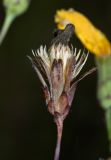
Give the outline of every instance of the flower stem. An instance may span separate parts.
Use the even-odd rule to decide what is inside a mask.
[[[0,32],[0,45],[1,45],[6,35],[9,28],[13,21],[15,17],[16,16],[10,13],[6,13],[6,15],[4,23],[2,28]]]
[[[105,113],[106,113],[106,124],[108,135],[109,143],[109,147],[110,153],[111,155],[111,107],[107,109]]]
[[[63,120],[60,118],[59,117],[56,121],[57,129],[57,142],[55,151],[54,160],[59,160],[60,152],[61,142],[63,127]]]
[[[111,153],[111,55],[104,57],[96,57],[97,66],[98,68],[98,98],[105,112],[106,122],[107,131],[108,135],[109,145],[110,155]]]

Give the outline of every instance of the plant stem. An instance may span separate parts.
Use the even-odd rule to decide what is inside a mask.
[[[111,55],[110,55],[106,57],[96,57],[96,62],[98,70],[98,98],[103,108],[106,110],[111,107]]]
[[[16,16],[10,13],[7,13],[5,19],[4,23],[3,24],[2,28],[0,32],[0,45],[1,45],[6,35],[9,28],[13,21],[15,17]]]
[[[98,70],[98,98],[100,102],[101,105],[105,111],[106,123],[107,130],[109,142],[109,147],[110,153],[111,155],[111,55],[104,57],[96,57],[96,59]]]
[[[108,135],[109,143],[110,155],[111,153],[111,107],[107,109],[106,112],[106,123]]]
[[[60,152],[61,142],[63,127],[63,120],[59,118],[56,120],[57,130],[57,142],[55,151],[54,160],[59,160]]]

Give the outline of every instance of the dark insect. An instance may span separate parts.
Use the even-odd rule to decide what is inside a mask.
[[[54,45],[58,45],[60,43],[64,45],[68,45],[69,42],[71,38],[74,33],[74,27],[75,29],[74,25],[70,24],[67,24],[64,30],[59,30],[61,29],[56,30],[54,34],[54,37],[51,42],[51,45],[56,44]]]

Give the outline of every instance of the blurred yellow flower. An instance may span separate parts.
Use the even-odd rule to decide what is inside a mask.
[[[67,25],[65,24],[72,23],[75,27],[75,32],[77,36],[88,50],[93,53],[97,55],[98,56],[103,56],[111,54],[111,45],[109,41],[104,34],[93,25],[88,18],[86,18],[83,14],[72,9],[66,10],[62,9],[62,10],[57,11],[55,17],[55,21],[57,24],[58,28],[63,29]]]

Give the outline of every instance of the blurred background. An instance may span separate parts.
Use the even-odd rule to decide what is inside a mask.
[[[41,44],[45,45],[45,44],[49,45],[51,40],[53,37],[53,33],[56,26],[54,23],[54,15],[57,10],[63,8],[67,9],[69,8],[73,8],[83,13],[100,29],[105,33],[107,37],[111,40],[111,0],[58,0],[36,1],[32,0],[29,9],[22,15],[16,19],[10,28],[0,49],[0,160],[51,160],[53,159],[56,142],[56,126],[51,115],[47,111],[42,91],[42,86],[31,65],[26,55],[31,55],[31,49],[37,49]],[[104,116],[104,112],[98,102],[96,96],[97,77],[96,72],[80,82],[77,89],[70,113],[64,122],[64,126],[61,150],[60,160],[98,160],[100,156],[106,158],[108,155],[108,143]],[[87,62],[84,68],[83,73],[94,66],[95,66],[94,57],[91,53]],[[5,14],[1,0],[0,3],[0,27],[2,27]],[[77,38],[73,36],[72,43],[76,48],[84,48]]]

